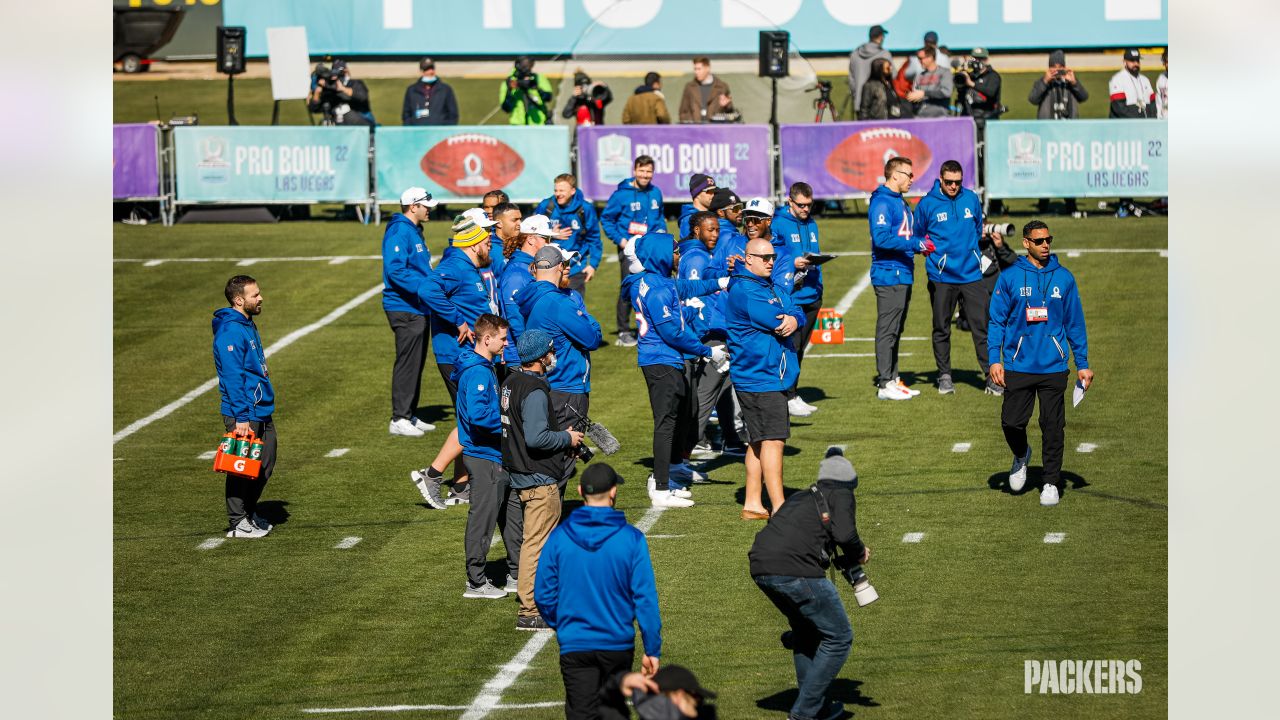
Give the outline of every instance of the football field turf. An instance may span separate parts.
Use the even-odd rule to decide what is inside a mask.
[[[516,600],[463,600],[465,506],[435,512],[424,505],[407,472],[428,463],[452,426],[453,411],[430,357],[423,380],[423,418],[440,426],[424,438],[390,437],[387,432],[393,338],[375,292],[380,282],[380,227],[338,222],[299,222],[274,225],[116,226],[114,253],[114,715],[119,718],[307,718],[309,710],[367,708],[337,717],[563,718],[556,640],[514,630]],[[936,394],[925,274],[919,270],[901,352],[903,377],[923,392],[910,402],[877,402],[873,385],[874,293],[857,289],[870,264],[865,254],[844,255],[827,265],[825,306],[847,306],[843,346],[814,346],[805,360],[800,393],[821,410],[794,423],[784,463],[788,489],[807,488],[828,445],[843,444],[859,474],[858,525],[874,554],[866,569],[881,601],[857,609],[850,588],[838,581],[855,632],[853,651],[830,692],[859,718],[994,717],[1162,718],[1167,706],[1167,220],[1048,218],[1061,262],[1076,274],[1086,314],[1095,384],[1084,403],[1067,411],[1064,498],[1057,508],[1039,507],[1040,430],[1030,425],[1034,454],[1027,492],[1014,496],[1002,487],[1011,461],[999,425],[999,399],[982,394],[970,336],[953,331],[954,396]],[[685,665],[718,694],[720,718],[783,717],[795,694],[791,656],[778,642],[785,622],[749,577],[746,553],[760,524],[739,521],[744,471],[740,462],[711,461],[712,485],[694,487],[697,507],[650,515],[649,537],[663,617],[663,662]],[[277,528],[262,541],[224,540],[223,480],[202,457],[221,436],[217,389],[193,393],[213,377],[210,322],[228,276],[255,275],[266,299],[258,325],[268,349],[299,330],[269,361],[276,392],[279,460],[260,507]],[[634,350],[611,344],[618,266],[607,262],[587,291],[588,307],[606,329],[605,346],[592,355],[592,414],[622,441],[622,451],[607,460],[627,478],[617,502],[634,524],[650,509],[643,485],[650,461],[651,415]],[[1024,695],[1024,660],[1140,660],[1142,685],[1138,695]],[[869,244],[865,217],[822,220],[823,250],[865,253]],[[438,258],[448,225],[432,221],[426,235]],[[500,581],[501,542],[491,553],[490,577]]]

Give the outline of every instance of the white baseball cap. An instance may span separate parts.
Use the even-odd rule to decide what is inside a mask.
[[[774,216],[774,206],[770,201],[764,198],[753,198],[747,202],[742,213],[745,214],[750,213],[770,217]]]
[[[550,227],[549,219],[544,215],[533,215],[523,219],[519,228],[520,233],[525,234],[532,234],[547,237],[551,237],[553,233]]]
[[[429,208],[435,207],[438,203],[426,189],[419,187],[411,187],[402,193],[400,200],[400,204],[404,207],[408,207],[415,204],[419,204]]]
[[[488,228],[497,224],[497,222],[489,218],[485,213],[483,209],[478,207],[467,210],[461,214],[470,220],[476,225],[483,228]]]

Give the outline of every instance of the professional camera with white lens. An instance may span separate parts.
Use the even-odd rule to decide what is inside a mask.
[[[1011,223],[986,223],[983,227],[983,235],[991,235],[997,233],[1001,234],[1002,236],[1011,235],[1015,232],[1015,226]]]
[[[870,582],[861,565],[855,564],[849,567],[842,568],[840,572],[854,589],[855,599],[859,607],[864,607],[876,601],[879,597],[877,592]]]

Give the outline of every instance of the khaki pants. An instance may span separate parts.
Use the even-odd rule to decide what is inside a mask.
[[[519,560],[518,595],[520,606],[518,615],[524,617],[537,616],[539,612],[534,601],[534,589],[537,566],[542,549],[549,535],[558,523],[561,512],[561,500],[557,485],[552,484],[519,490],[519,497],[523,507],[524,537]]]

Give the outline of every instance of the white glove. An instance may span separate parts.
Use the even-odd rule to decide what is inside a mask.
[[[630,274],[638,274],[644,272],[643,264],[639,261],[636,255],[635,243],[630,241],[624,249],[624,256],[628,263],[628,270]]]
[[[716,368],[717,372],[723,374],[729,369],[729,357],[726,347],[717,345],[711,348],[712,352],[711,357],[711,362]]]
[[[684,300],[683,303],[684,305],[695,308],[700,310],[706,306],[698,297],[694,297]]]
[[[726,276],[718,279],[717,283],[720,289],[722,290],[726,289],[728,284],[729,284],[730,278]]]

